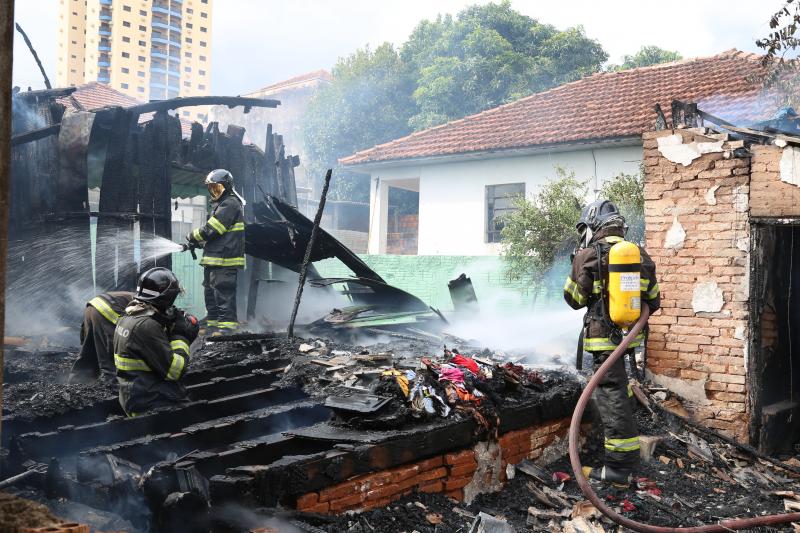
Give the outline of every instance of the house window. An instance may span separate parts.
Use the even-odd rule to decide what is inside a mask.
[[[123,26],[126,27],[130,27],[131,25],[132,24],[128,21],[123,21]]]
[[[209,15],[205,12],[201,12],[201,18],[207,18],[208,16]]]
[[[124,11],[129,12],[131,11],[131,7],[126,5],[124,5],[123,8]]]
[[[145,32],[147,31],[147,27],[142,25],[139,25],[138,30],[139,28],[139,31]]]
[[[141,62],[145,62],[146,60],[147,59],[143,56],[138,56],[138,61]]]
[[[189,52],[185,52],[185,57],[190,58],[192,57],[192,54]]]
[[[187,22],[185,26],[187,27],[185,28],[191,29],[193,28],[193,24]]]
[[[486,186],[486,219],[487,223],[486,242],[495,243],[501,241],[501,231],[504,225],[503,217],[508,214],[516,210],[514,203],[517,198],[524,197],[525,193],[525,183],[506,184],[490,185]]]
[[[131,55],[127,52],[122,52],[122,54],[121,54],[123,58],[129,58],[130,56]]]
[[[186,37],[185,40],[186,43],[192,43],[192,38],[188,37]]]
[[[145,73],[142,71],[137,71],[137,76],[139,77],[143,77],[141,78],[145,77]]]
[[[206,61],[206,56],[202,55],[200,55],[199,58],[200,61]]]
[[[199,70],[199,74],[202,76],[205,76],[206,75],[206,71],[204,70]]]
[[[198,85],[198,89],[201,90],[205,90],[206,88],[207,87],[203,84],[199,84],[201,85]]]
[[[139,46],[142,47],[146,47],[147,45],[148,44],[144,41],[138,41]]]
[[[191,67],[188,67],[188,66],[184,68],[184,71],[188,73],[190,73],[192,71]]]
[[[205,33],[207,32],[207,28],[206,27],[202,27],[200,28],[201,32]]]
[[[184,117],[188,117],[190,116],[190,112],[188,111],[183,111],[183,113],[182,113]]]
[[[129,72],[129,68],[123,67],[122,69],[121,67],[121,72],[125,74],[128,74]]]
[[[130,37],[123,37],[122,40],[124,42],[129,43],[130,41]]]
[[[202,47],[206,47],[207,45],[208,44],[204,41],[200,41],[200,46]]]
[[[187,8],[186,10],[187,14],[193,14],[193,9],[191,8]]]
[[[122,83],[121,86],[123,89],[127,89],[129,88],[129,84],[125,83]]]
[[[144,93],[145,91],[144,87],[137,87],[137,91],[141,93]]]
[[[140,12],[139,10],[140,16],[146,17],[148,13],[144,10],[140,10]]]

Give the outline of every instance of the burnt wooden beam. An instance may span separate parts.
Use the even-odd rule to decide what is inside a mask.
[[[12,73],[14,2],[0,2],[0,81],[0,136],[0,336],[4,335],[5,314],[6,256],[8,237],[8,222],[9,176],[11,169],[11,155],[10,144],[12,113],[11,84]],[[4,355],[0,348],[0,413],[2,413]]]
[[[127,108],[131,112],[135,114],[143,114],[153,112],[164,112],[184,107],[219,105],[225,105],[231,107],[245,107],[245,112],[249,112],[249,109],[253,107],[275,108],[280,104],[280,100],[242,97],[216,96],[192,96],[190,97],[182,97],[166,100],[154,101],[144,104]],[[93,111],[101,111],[105,108],[100,108]]]
[[[11,146],[15,146],[39,140],[52,135],[58,135],[62,124],[57,124],[34,130],[24,133],[16,135],[11,138]]]
[[[43,77],[45,86],[49,91],[52,87],[48,77],[39,57],[30,40],[28,36],[19,24],[20,23],[15,24],[17,30],[22,36],[24,41],[32,55]]]

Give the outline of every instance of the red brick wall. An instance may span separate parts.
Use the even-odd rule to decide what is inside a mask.
[[[350,510],[364,510],[384,506],[414,491],[441,493],[458,500],[465,500],[465,488],[469,495],[474,495],[505,480],[505,468],[508,463],[516,464],[527,458],[534,460],[550,456],[558,447],[558,454],[563,454],[570,419],[563,419],[501,435],[498,443],[481,443],[473,448],[457,451],[383,471],[365,474],[319,491],[306,494],[296,500],[296,509],[307,512],[335,514]]]
[[[685,143],[715,141],[688,131],[647,132],[644,137],[646,247],[656,264],[661,293],[662,309],[651,318],[648,351],[648,370],[669,387],[681,390],[694,401],[686,407],[698,418],[713,428],[742,439],[746,438],[747,399],[745,377],[745,356],[747,337],[749,284],[748,278],[749,222],[747,207],[749,188],[750,158],[735,158],[730,150],[704,154],[687,165],[673,163],[663,156],[658,146],[658,137],[679,133]],[[723,303],[719,310],[699,311],[693,305],[693,297],[698,286],[714,282],[722,293]],[[686,234],[682,245],[668,248],[665,239],[676,218]],[[717,187],[712,199],[708,195],[713,187]]]
[[[751,179],[750,214],[754,217],[795,217],[800,216],[800,187],[780,180],[780,162],[784,150],[776,146],[753,146],[751,150],[753,154],[751,166]]]

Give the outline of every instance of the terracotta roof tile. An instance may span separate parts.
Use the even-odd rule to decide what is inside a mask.
[[[761,71],[760,56],[733,49],[714,56],[690,59],[618,72],[599,73],[492,109],[403,137],[356,153],[340,160],[343,165],[349,165],[531,147],[543,145],[635,136],[652,129],[655,121],[654,104],[660,103],[669,120],[671,103],[674,99],[698,103],[703,110],[734,122],[764,118],[776,109],[768,98],[761,98],[761,89],[749,79]]]

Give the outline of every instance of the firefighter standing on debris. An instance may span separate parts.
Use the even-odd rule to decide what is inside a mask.
[[[80,335],[81,347],[78,358],[72,367],[69,378],[69,383],[86,383],[99,379],[103,381],[112,381],[115,377],[115,371],[113,355],[113,336],[117,321],[134,297],[134,293],[119,291],[99,294],[87,303],[84,311],[83,322]]]
[[[627,227],[624,218],[613,203],[607,200],[598,200],[585,207],[576,227],[580,234],[580,242],[572,263],[572,269],[564,287],[564,299],[573,309],[588,308],[584,319],[583,348],[593,355],[595,369],[601,365],[622,340],[623,334],[619,327],[611,321],[608,310],[609,251],[614,244],[623,241]],[[588,469],[587,477],[627,485],[631,474],[638,465],[640,456],[638,428],[634,419],[624,358],[619,358],[595,391],[595,399],[604,426],[605,462],[602,469]],[[660,297],[654,263],[645,250],[640,248],[641,258],[639,280],[642,302],[646,303],[653,314],[660,306]],[[642,344],[643,337],[641,333],[629,346],[634,349]]]
[[[245,267],[244,246],[244,217],[243,200],[235,191],[233,185],[233,177],[230,172],[224,169],[217,169],[208,174],[205,181],[213,202],[213,211],[205,225],[190,232],[186,237],[191,247],[203,247],[204,253],[200,264],[204,266],[205,303],[207,311],[207,333],[214,334],[222,330],[233,330],[238,327],[236,302],[237,276],[238,270]]]
[[[127,416],[135,416],[153,408],[183,403],[188,400],[186,389],[179,381],[186,366],[190,353],[189,345],[197,338],[199,326],[196,318],[174,307],[174,302],[181,290],[178,280],[170,270],[162,267],[157,267],[147,271],[140,277],[135,298],[125,310],[126,314],[119,319],[114,335],[114,361],[118,382],[120,402]]]

